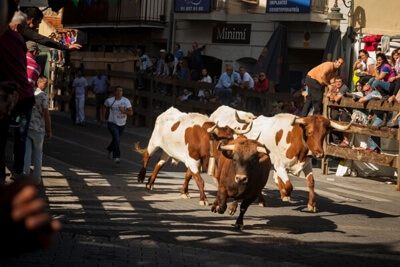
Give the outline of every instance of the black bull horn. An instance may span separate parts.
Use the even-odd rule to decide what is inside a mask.
[[[352,123],[350,121],[350,123],[346,125],[342,125],[337,123],[333,121],[330,121],[329,126],[335,129],[339,130],[344,131],[349,129]],[[295,124],[305,124],[305,122],[304,118],[295,118],[293,122],[293,126]]]

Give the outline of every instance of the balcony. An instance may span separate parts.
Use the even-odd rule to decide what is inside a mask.
[[[86,1],[79,1],[77,7],[71,0],[71,3],[64,7],[63,20],[64,27],[81,29],[86,28],[119,28],[142,27],[165,27],[166,23],[166,7],[165,0],[149,0],[127,1],[117,1],[100,0],[96,1],[92,1],[89,5]]]

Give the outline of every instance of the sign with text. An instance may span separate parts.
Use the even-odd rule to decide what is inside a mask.
[[[267,0],[267,6],[266,13],[310,13],[310,0]]]
[[[212,43],[222,43],[243,44],[250,44],[251,24],[233,24],[221,23],[217,23],[213,25],[212,38]]]
[[[175,0],[175,4],[174,11],[176,12],[180,12],[199,13],[205,13],[210,12],[210,4],[211,0]]]

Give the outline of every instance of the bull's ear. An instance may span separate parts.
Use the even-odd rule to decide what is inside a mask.
[[[222,151],[222,153],[226,158],[231,159],[232,159],[233,155],[232,150],[226,150]]]

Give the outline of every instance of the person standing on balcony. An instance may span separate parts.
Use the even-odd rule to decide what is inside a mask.
[[[306,77],[306,83],[308,87],[308,94],[300,117],[306,117],[309,111],[309,107],[312,105],[314,108],[313,114],[322,114],[322,104],[323,96],[325,92],[325,87],[330,85],[330,80],[336,77],[339,69],[344,63],[344,59],[340,57],[333,62],[325,62],[315,67],[309,71]]]
[[[102,74],[101,70],[97,70],[96,75],[91,80],[89,84],[90,87],[93,91],[96,97],[96,118],[95,122],[97,123],[100,122],[100,113],[101,107],[104,103],[108,96],[107,94],[108,92],[108,88],[110,84],[110,82],[107,76]]]
[[[193,50],[191,54],[191,80],[195,81],[199,81],[197,80],[201,79],[201,72],[204,67],[203,63],[202,56],[201,52],[205,49],[206,45],[203,45],[203,46],[199,48],[197,42],[193,42],[192,47]]]

